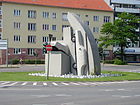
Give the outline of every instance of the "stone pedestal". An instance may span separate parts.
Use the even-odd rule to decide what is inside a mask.
[[[69,55],[66,54],[60,51],[52,51],[51,53],[50,51],[49,62],[49,75],[61,75],[68,74],[69,73],[71,68],[70,65],[70,60]],[[46,54],[45,57],[45,64],[46,62],[45,67],[46,71],[48,71],[48,54]]]

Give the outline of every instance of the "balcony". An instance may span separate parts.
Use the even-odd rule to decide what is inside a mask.
[[[140,13],[140,8],[135,8],[137,9],[133,8],[124,8],[116,7],[115,10],[117,12],[122,12],[135,13]]]
[[[120,4],[127,4],[136,5],[140,5],[140,1],[136,0],[111,0],[111,3],[114,4],[114,3],[117,4],[115,3]]]

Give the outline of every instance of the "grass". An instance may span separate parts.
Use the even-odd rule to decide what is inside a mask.
[[[49,77],[49,80],[46,80],[46,77],[34,76],[29,76],[28,73],[37,73],[35,72],[0,72],[0,81],[116,81],[131,80],[140,80],[140,73],[125,72],[113,71],[102,71],[102,73],[107,73],[118,74],[122,74],[122,76],[114,77],[106,77],[98,78],[86,79],[88,78],[83,79],[69,78],[63,78]]]

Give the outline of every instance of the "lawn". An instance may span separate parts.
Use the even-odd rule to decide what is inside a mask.
[[[102,71],[102,73],[107,73],[118,74],[122,74],[122,76],[114,77],[104,77],[98,78],[86,79],[88,78],[83,79],[69,78],[63,78],[49,77],[49,80],[46,79],[46,77],[34,76],[30,76],[27,74],[32,73],[37,73],[35,72],[0,72],[0,81],[116,81],[131,80],[140,80],[140,73],[133,73],[127,72],[111,71]],[[39,71],[38,73],[40,73]]]

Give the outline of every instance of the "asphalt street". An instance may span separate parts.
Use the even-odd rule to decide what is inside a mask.
[[[7,68],[4,66],[0,66],[0,72],[19,72],[34,71],[45,71],[45,66],[43,65],[15,65],[13,66],[9,65],[9,68]],[[105,64],[101,64],[101,69],[104,70],[111,70],[112,72],[112,70],[116,71],[120,71],[133,72],[139,72],[140,74],[140,64],[136,64],[126,65],[119,65]]]
[[[113,82],[62,82],[34,82],[18,81],[20,82],[12,81],[0,81],[0,105],[140,105],[140,88],[139,90],[140,85],[140,81],[133,81]],[[10,68],[0,67],[0,72],[14,72],[35,71],[44,71],[45,69],[44,65],[16,65],[15,67],[11,66]],[[120,65],[122,66],[114,65],[109,65],[105,64],[104,66],[102,63],[102,70],[116,70],[121,71],[136,72],[140,72],[139,68],[140,66],[138,65]]]
[[[33,87],[35,86],[25,87],[19,87],[17,86],[0,88],[0,105],[140,105],[140,88],[139,90],[140,85],[140,81],[127,81],[122,83],[120,82],[112,83],[108,84],[96,85],[91,85],[85,86],[87,85],[73,86],[55,86],[49,87],[39,86]]]

